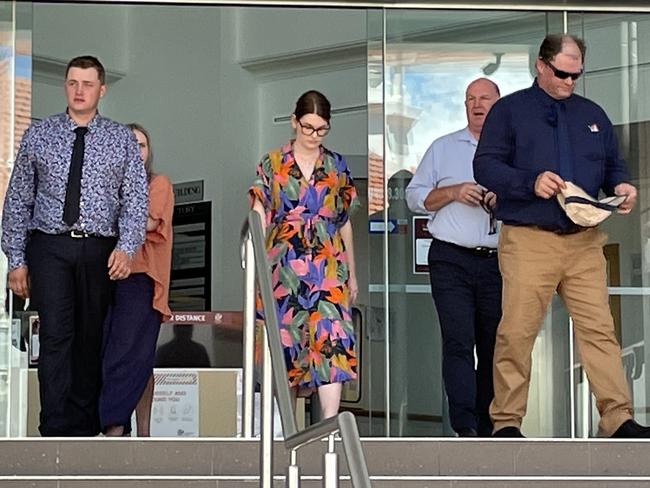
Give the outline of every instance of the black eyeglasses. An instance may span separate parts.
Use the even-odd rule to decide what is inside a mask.
[[[298,119],[297,122],[301,128],[301,132],[306,136],[310,136],[316,133],[319,137],[323,137],[327,135],[331,129],[330,125],[318,128],[314,128],[314,127],[308,124],[302,124]]]
[[[583,74],[583,70],[577,73],[572,73],[557,69],[554,65],[547,61],[544,63],[549,67],[550,67],[553,72],[554,76],[560,79],[564,80],[570,78],[575,81]]]

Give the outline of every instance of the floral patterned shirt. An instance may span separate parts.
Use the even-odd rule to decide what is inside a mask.
[[[28,236],[33,229],[50,234],[60,234],[74,229],[102,236],[118,236],[117,248],[132,256],[144,240],[146,226],[148,197],[146,174],[135,137],[130,129],[98,114],[90,121],[85,138],[85,149],[81,183],[80,216],[77,222],[70,227],[63,220],[63,212],[75,133],[76,123],[64,112],[34,123],[26,130],[20,146],[5,199],[2,223],[2,248],[8,257],[10,270],[26,264],[25,249]]]

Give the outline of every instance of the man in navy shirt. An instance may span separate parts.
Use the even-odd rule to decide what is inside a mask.
[[[522,437],[520,426],[526,411],[533,344],[553,293],[557,290],[572,316],[581,357],[600,413],[600,435],[615,437],[650,437],[650,428],[639,425],[632,418],[632,408],[628,386],[624,375],[606,288],[606,264],[602,249],[608,237],[598,229],[577,226],[566,215],[555,197],[570,180],[596,198],[601,189],[608,195],[627,195],[618,213],[628,214],[636,203],[637,192],[620,157],[612,124],[602,109],[594,103],[574,93],[575,83],[582,73],[586,48],[583,41],[571,35],[548,35],[541,45],[536,63],[537,77],[532,87],[509,95],[495,104],[488,115],[474,159],[474,172],[477,182],[495,192],[497,196],[496,217],[503,222],[499,246],[499,263],[503,280],[503,314],[498,330],[494,358],[494,397],[490,411],[496,437]]]

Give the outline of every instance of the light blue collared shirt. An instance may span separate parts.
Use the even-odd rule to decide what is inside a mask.
[[[437,239],[470,248],[482,246],[496,249],[498,241],[498,234],[489,235],[490,225],[488,213],[480,206],[474,207],[455,201],[448,204],[436,211],[429,211],[424,206],[425,199],[432,190],[465,182],[475,182],[472,163],[478,142],[467,128],[443,136],[435,140],[427,150],[406,190],[406,200],[409,207],[413,212],[429,215],[428,230]]]

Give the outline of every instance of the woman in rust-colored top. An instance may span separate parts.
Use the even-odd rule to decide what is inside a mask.
[[[102,386],[99,408],[102,429],[107,436],[130,435],[132,412],[136,411],[138,437],[149,436],[150,418],[153,393],[153,370],[156,345],[161,323],[170,318],[168,299],[172,246],[172,220],[174,201],[172,186],[167,176],[154,174],[151,167],[152,157],[149,134],[144,128],[136,124],[129,124],[136,137],[147,172],[149,184],[149,212],[145,242],[137,252],[131,266],[131,273],[128,278],[117,282],[115,297],[105,322],[104,343],[102,365]]]

